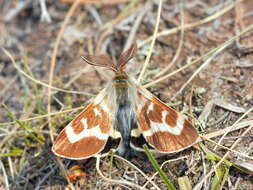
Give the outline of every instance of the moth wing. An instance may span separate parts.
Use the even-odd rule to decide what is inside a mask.
[[[135,58],[135,56],[137,52],[137,45],[138,44],[134,43],[130,46],[130,48],[128,49],[120,55],[120,56],[117,64],[121,65],[119,66],[123,68],[128,61],[132,59],[134,56]]]
[[[110,56],[104,55],[97,55],[99,56],[88,54],[87,53],[80,57],[85,61],[85,62],[91,65],[103,67],[109,67],[109,68],[113,66],[114,65],[112,60],[108,57]]]
[[[110,117],[110,112],[106,102],[106,88],[103,91],[99,93],[92,103],[90,104],[75,118],[62,130],[57,138],[53,144],[52,150],[55,155],[66,158],[76,160],[85,159],[95,155],[101,152],[104,148],[108,139],[112,124],[112,120]]]
[[[150,146],[160,153],[169,153],[178,152],[191,146],[195,143],[198,137],[197,131],[193,125],[180,113],[168,106],[153,95],[147,90],[140,86],[138,86],[137,99],[136,103],[138,126],[139,124],[139,129],[143,137],[148,144]]]

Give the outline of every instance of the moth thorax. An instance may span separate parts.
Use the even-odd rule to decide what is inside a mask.
[[[129,91],[128,85],[118,85],[116,86],[115,86],[117,101],[118,105],[129,104],[129,94],[128,89]]]
[[[117,100],[118,105],[125,104],[129,102],[129,96],[128,98],[129,92],[128,93],[129,89],[129,86],[128,81],[129,83],[127,76],[124,74],[120,75],[116,75],[113,81],[113,85],[115,89]]]

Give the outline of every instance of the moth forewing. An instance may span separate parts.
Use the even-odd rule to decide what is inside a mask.
[[[101,152],[105,146],[111,130],[113,120],[112,119],[112,115],[108,113],[110,113],[110,108],[107,103],[107,88],[103,89],[91,103],[76,117],[63,129],[55,141],[52,148],[53,153],[61,157],[77,160],[84,159],[88,158],[97,154]]]
[[[150,146],[154,148],[157,152],[162,153],[172,153],[180,151],[189,147],[193,145],[196,141],[198,137],[198,134],[194,126],[180,113],[168,106],[153,95],[148,90],[137,84],[137,90],[138,88],[136,105],[137,113],[136,111],[139,128],[143,137]]]

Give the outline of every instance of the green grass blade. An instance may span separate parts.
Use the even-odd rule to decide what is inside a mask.
[[[146,144],[143,146],[147,156],[148,156],[148,158],[151,163],[162,179],[169,190],[176,190],[175,186],[173,184],[168,178],[161,168],[160,167],[157,161],[154,157],[151,152],[148,148]]]
[[[211,186],[211,190],[221,190],[223,187],[228,177],[229,169],[230,168],[225,165],[221,165],[217,168],[216,173],[216,174],[213,179]]]
[[[216,174],[213,179],[211,186],[211,190],[221,190],[223,187],[228,177],[229,171],[231,166],[233,166],[233,164],[231,161],[225,160],[224,161],[216,170]],[[199,143],[201,148],[206,155],[204,156],[214,164],[220,160],[222,158],[207,148],[203,143]]]
[[[22,154],[24,151],[25,150],[15,147],[11,149],[8,153],[4,153],[0,154],[0,158],[14,156],[18,156],[22,155]]]
[[[4,108],[4,109],[10,118],[11,118],[22,128],[29,134],[29,136],[39,143],[43,145],[44,144],[43,140],[42,140],[35,135],[34,133],[35,133],[34,129],[23,122],[22,122],[19,120],[17,118],[8,108],[5,104],[2,104]]]

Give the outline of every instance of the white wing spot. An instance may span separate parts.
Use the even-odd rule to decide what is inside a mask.
[[[156,132],[168,132],[174,135],[180,135],[184,126],[185,119],[184,118],[182,115],[178,115],[176,126],[173,127],[167,124],[166,121],[166,117],[170,113],[164,110],[162,113],[162,123],[154,122],[150,120],[150,129],[142,132],[145,137],[150,136],[151,136]]]
[[[100,104],[100,106],[104,112],[108,112],[106,113],[110,112],[110,111],[107,105],[103,102]],[[100,111],[100,113],[101,113],[101,112]]]
[[[99,116],[102,117],[102,115],[100,111],[95,107],[93,110],[95,114],[95,116]]]
[[[71,125],[71,122],[66,128],[66,132],[65,130],[68,140],[72,143],[74,143],[86,137],[90,137],[94,136],[99,139],[103,140],[107,140],[108,136],[108,134],[105,134],[101,132],[99,125],[96,126],[91,128],[87,129],[87,119],[82,119],[81,121],[84,126],[84,130],[80,133],[76,134],[73,129]]]
[[[82,124],[85,131],[88,127],[87,123],[87,119],[85,118],[82,118],[80,121]]]
[[[137,99],[136,104],[138,109],[141,110],[146,103],[148,101],[142,96],[143,95],[139,93],[137,97]]]
[[[154,103],[152,102],[150,102],[150,103],[147,110],[147,114],[151,111],[153,111],[154,107]]]

